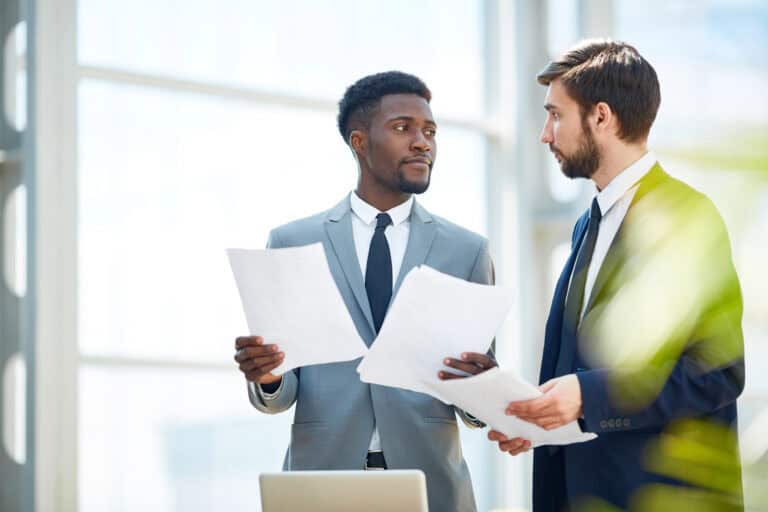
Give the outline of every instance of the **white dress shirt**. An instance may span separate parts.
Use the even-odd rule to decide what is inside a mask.
[[[597,276],[609,249],[622,223],[637,190],[638,183],[651,169],[657,161],[655,154],[650,151],[620,173],[602,190],[596,196],[602,214],[595,247],[589,266],[585,285],[581,316],[585,314]]]
[[[385,236],[389,246],[392,264],[393,287],[398,277],[407,246],[410,229],[410,216],[414,200],[413,195],[405,202],[385,212],[380,211],[360,198],[356,193],[352,192],[350,196],[350,203],[353,214],[351,219],[354,243],[358,262],[364,279],[366,273],[368,254],[377,223],[376,216],[380,213],[388,213],[393,223],[385,228]],[[274,393],[265,393],[261,387],[249,383],[264,400],[274,399],[282,389],[282,380],[280,385]],[[377,428],[374,425],[374,430],[368,451],[381,451],[381,444]]]
[[[363,200],[353,191],[350,195],[351,207],[353,212],[352,219],[352,227],[357,257],[364,279],[366,272],[368,255],[372,238],[374,234],[377,221],[376,216],[380,213],[389,213],[393,223],[385,229],[385,236],[389,246],[392,264],[393,287],[398,277],[406,249],[410,230],[410,214],[414,200],[412,196],[405,202],[385,212],[381,212]],[[378,431],[375,426],[369,447],[369,451],[377,451],[382,450]]]

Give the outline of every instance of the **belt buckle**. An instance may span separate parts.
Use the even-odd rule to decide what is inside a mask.
[[[369,467],[368,464],[368,456],[371,454],[380,454],[384,453],[380,450],[376,450],[378,451],[370,451],[366,453],[366,456],[364,460],[364,470],[369,471],[384,471],[385,469],[386,468],[380,467]]]

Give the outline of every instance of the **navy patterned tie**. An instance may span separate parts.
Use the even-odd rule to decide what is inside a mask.
[[[380,330],[391,299],[393,283],[392,276],[392,261],[389,246],[385,234],[385,228],[393,223],[390,217],[387,213],[379,213],[377,217],[377,224],[370,245],[367,261],[365,280],[365,286],[373,318],[376,334]]]

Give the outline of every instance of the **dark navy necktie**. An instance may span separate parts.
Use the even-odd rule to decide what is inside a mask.
[[[573,329],[574,334],[578,326],[583,306],[585,291],[586,280],[589,267],[595,247],[600,223],[602,216],[599,205],[595,196],[591,205],[587,231],[578,253],[574,267],[566,301],[564,319],[567,326]]]
[[[587,231],[578,252],[567,294],[563,321],[561,351],[554,376],[560,376],[571,372],[575,354],[575,346],[582,309],[584,305],[585,285],[590,264],[595,247],[600,223],[602,216],[596,196],[591,205]],[[567,350],[567,354],[562,351]]]
[[[385,228],[393,223],[390,217],[387,213],[379,213],[377,217],[377,224],[371,241],[367,260],[365,280],[365,286],[373,318],[376,334],[380,330],[391,299],[393,283],[392,276],[392,261],[389,246],[385,234]]]

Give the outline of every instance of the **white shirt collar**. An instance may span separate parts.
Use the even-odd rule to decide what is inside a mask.
[[[396,226],[408,219],[410,215],[414,201],[413,195],[405,202],[392,208],[386,212],[381,212],[377,209],[363,200],[354,191],[350,193],[350,203],[353,211],[367,226],[376,222],[376,216],[380,213],[385,213],[389,214],[392,221],[392,225]]]
[[[620,198],[651,170],[657,161],[655,154],[649,150],[647,153],[619,174],[601,191],[596,196],[603,217],[613,207]]]

